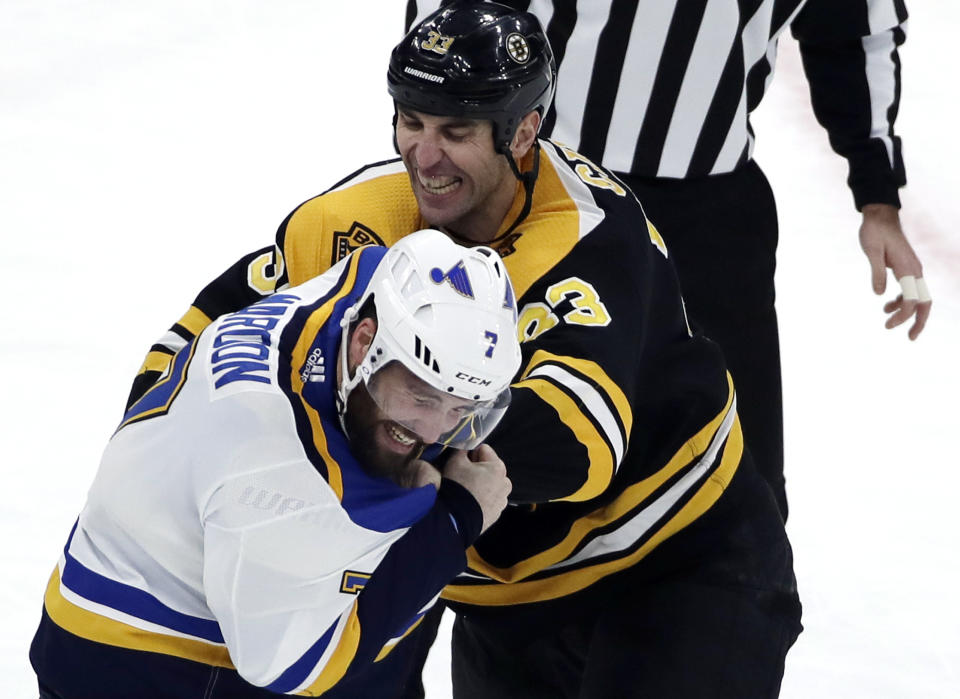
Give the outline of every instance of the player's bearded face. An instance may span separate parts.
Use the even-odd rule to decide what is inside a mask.
[[[417,470],[411,463],[422,451],[424,443],[418,436],[387,417],[379,408],[362,382],[349,395],[345,419],[352,450],[359,463],[372,475],[389,479],[404,487],[411,487]]]
[[[473,401],[447,394],[436,389],[416,376],[398,361],[391,361],[373,374],[368,383],[362,382],[350,393],[346,413],[346,426],[354,454],[370,473],[390,479],[408,488],[416,481],[417,465],[411,462],[421,453],[424,445],[439,442],[455,433],[465,424],[472,424],[472,417],[477,406]]]
[[[491,121],[429,115],[398,107],[396,134],[398,144],[421,213],[431,225],[446,228],[463,237],[482,242],[493,239],[515,195],[517,184],[506,158],[494,151]]]

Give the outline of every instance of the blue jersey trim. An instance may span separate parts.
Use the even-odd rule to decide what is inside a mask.
[[[292,691],[302,683],[316,666],[329,645],[339,620],[336,620],[327,630],[305,653],[273,682],[266,687],[268,690],[284,694]]]
[[[214,643],[223,644],[224,640],[217,621],[192,616],[172,609],[147,592],[126,584],[108,578],[87,568],[73,557],[68,550],[77,526],[75,522],[64,551],[66,560],[61,577],[62,584],[76,594],[85,599],[149,622]]]
[[[387,249],[372,246],[359,249],[356,260],[349,258],[339,279],[327,293],[312,303],[299,307],[281,333],[278,345],[279,350],[278,385],[286,396],[293,410],[297,432],[308,458],[324,479],[329,481],[330,475],[326,461],[314,444],[310,421],[302,402],[291,384],[291,359],[295,348],[311,315],[342,292],[350,275],[352,265],[361,263],[367,259],[373,259],[373,266],[364,274],[360,273],[366,266],[361,267],[357,274],[354,285],[347,297],[352,305],[367,286],[370,276]],[[339,323],[347,306],[337,302],[329,319],[319,331],[312,345],[322,345],[326,356],[335,358],[337,354],[330,354],[329,346],[336,348],[339,340]],[[302,388],[303,398],[316,409],[318,403],[329,402],[333,408],[335,385],[335,380],[318,385],[308,384]]]
[[[387,532],[411,526],[421,519],[436,501],[437,489],[429,485],[414,489],[404,488],[387,479],[369,476],[354,459],[350,451],[349,442],[339,428],[339,417],[326,415],[321,410],[321,423],[326,433],[328,450],[341,465],[344,485],[342,503],[351,520],[365,528],[380,532]]]
[[[405,635],[417,624],[431,607],[420,612],[413,617],[408,624],[405,625],[397,636],[402,638]]]
[[[129,424],[166,414],[185,383],[187,370],[192,360],[197,345],[195,337],[175,355],[171,363],[167,375],[155,384],[133,405],[125,413],[117,431]]]
[[[383,247],[366,246],[355,251],[343,274],[334,287],[320,299],[297,310],[281,336],[281,366],[279,372],[279,385],[287,396],[294,411],[297,429],[308,457],[324,477],[329,478],[325,456],[316,449],[311,424],[304,411],[312,408],[318,414],[329,457],[339,465],[343,488],[341,504],[352,521],[369,530],[387,532],[408,527],[419,521],[435,502],[437,490],[429,485],[415,489],[402,488],[387,479],[370,476],[353,457],[348,440],[341,427],[335,401],[336,381],[332,380],[304,384],[302,394],[309,407],[305,407],[291,385],[289,360],[310,316],[330,300],[339,296],[328,319],[312,341],[312,347],[319,347],[323,355],[337,361],[341,334],[340,322],[346,311],[360,300],[386,251]],[[345,290],[351,265],[356,265],[356,274],[352,288]]]

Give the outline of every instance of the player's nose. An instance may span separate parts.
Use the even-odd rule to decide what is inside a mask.
[[[426,170],[439,164],[444,158],[445,154],[443,150],[442,145],[438,139],[428,134],[423,134],[417,141],[414,148],[415,158],[417,166],[421,171]]]

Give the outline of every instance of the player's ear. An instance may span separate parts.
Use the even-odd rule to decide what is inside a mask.
[[[351,333],[349,338],[348,355],[348,367],[351,373],[351,375],[363,359],[369,349],[376,334],[377,325],[376,320],[370,317],[365,317],[356,324]]]
[[[515,160],[519,161],[528,153],[536,140],[541,121],[541,116],[538,110],[534,110],[525,116],[518,125],[511,143],[511,151]]]

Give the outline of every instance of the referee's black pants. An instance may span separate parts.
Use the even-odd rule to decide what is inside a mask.
[[[774,282],[778,236],[777,213],[773,193],[764,174],[753,161],[733,173],[693,179],[642,178],[616,173],[636,194],[647,215],[661,233],[676,267],[689,319],[721,346],[735,384],[744,437],[754,457],[756,468],[771,486],[784,521],[788,514],[784,477],[782,396],[780,358]]]

